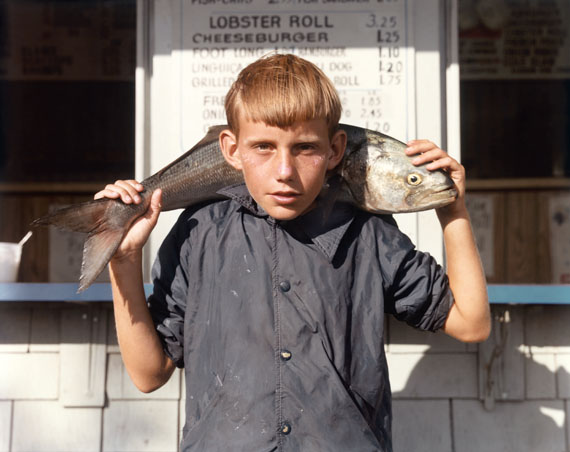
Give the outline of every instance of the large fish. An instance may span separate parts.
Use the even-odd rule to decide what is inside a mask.
[[[101,199],[72,205],[44,216],[34,221],[33,226],[54,225],[59,228],[88,234],[84,246],[79,291],[85,290],[96,278],[110,260],[133,221],[145,212],[150,202],[151,194],[157,188],[162,189],[162,210],[173,210],[201,202],[221,198],[216,192],[223,187],[243,181],[242,174],[226,163],[219,147],[218,136],[225,126],[213,126],[203,139],[182,156],[155,174],[141,182],[144,187],[141,197],[143,201],[139,204],[126,204],[114,199]],[[346,151],[341,164],[327,176],[327,186],[335,190],[337,198],[351,202],[359,208],[375,213],[399,213],[420,211],[443,206],[455,200],[457,192],[453,182],[444,171],[429,172],[423,167],[414,166],[404,152],[406,145],[398,140],[371,130],[340,124],[341,128],[346,131],[348,139]]]

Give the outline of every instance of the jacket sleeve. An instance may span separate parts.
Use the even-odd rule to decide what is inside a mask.
[[[399,320],[403,321],[416,328],[429,331],[436,331],[443,326],[454,300],[445,271],[430,254],[416,250],[410,239],[397,228],[391,225],[383,229],[379,254],[384,280],[384,307],[386,312],[392,314]]]
[[[179,368],[184,367],[183,342],[184,338],[184,319],[186,308],[188,288],[187,264],[191,246],[189,238],[192,222],[190,218],[191,212],[185,211],[162,243],[152,269],[153,292],[148,299],[148,306],[165,352]]]
[[[449,285],[448,278],[442,267],[427,253],[411,250],[405,256],[394,276],[391,288],[387,298],[391,301],[392,312],[396,318],[403,321],[416,328],[429,331],[435,331],[441,328],[444,324],[454,299]]]

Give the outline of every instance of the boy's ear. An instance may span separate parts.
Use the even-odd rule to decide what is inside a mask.
[[[347,136],[345,130],[338,130],[333,136],[331,140],[331,153],[329,157],[328,165],[327,169],[330,170],[334,169],[340,162],[343,158],[347,143]]]
[[[239,154],[237,138],[233,132],[229,129],[225,129],[220,132],[219,139],[219,144],[223,155],[226,161],[233,167],[238,170],[242,170],[242,164],[241,159]]]

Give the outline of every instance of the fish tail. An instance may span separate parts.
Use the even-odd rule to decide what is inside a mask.
[[[82,292],[90,286],[104,269],[118,248],[126,232],[126,228],[106,228],[104,227],[99,231],[89,234],[84,244],[81,271],[78,292]]]
[[[78,232],[87,233],[87,238],[84,244],[82,263],[78,292],[82,292],[90,286],[103,270],[119,246],[125,234],[132,219],[127,219],[124,224],[119,224],[115,221],[111,221],[110,206],[118,201],[107,199],[99,199],[69,206],[55,211],[33,221],[32,226],[47,226],[52,225],[60,229]]]
[[[37,219],[32,222],[32,227],[53,225],[60,229],[71,231],[86,233],[90,233],[97,228],[106,211],[109,206],[110,199],[98,199],[100,200],[89,201],[58,209]]]

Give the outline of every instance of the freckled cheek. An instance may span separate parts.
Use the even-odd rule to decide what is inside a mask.
[[[271,171],[267,164],[267,161],[263,159],[257,158],[254,156],[246,156],[241,159],[244,176],[251,181],[252,180],[264,180],[271,176]]]
[[[312,159],[312,164],[314,167],[318,167],[322,165],[324,161],[324,157],[319,155],[320,156],[314,156]]]
[[[251,173],[255,172],[259,172],[263,166],[263,162],[259,159],[254,156],[245,153],[241,155],[241,160],[242,166],[244,171],[247,171]]]

